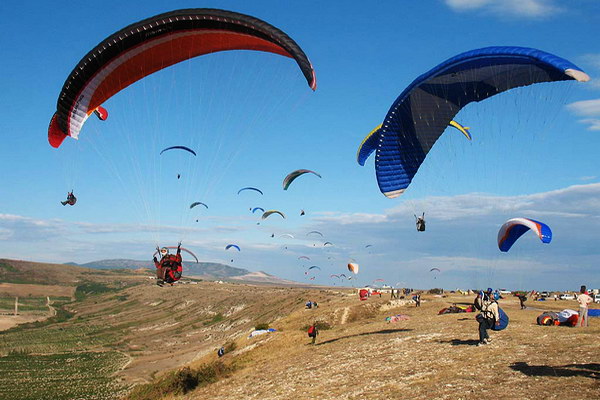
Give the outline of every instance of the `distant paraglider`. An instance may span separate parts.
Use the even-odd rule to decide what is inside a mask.
[[[416,217],[418,216],[414,215],[415,219],[416,227],[417,231],[422,232],[424,232],[426,228],[426,225],[424,215],[425,213],[423,212],[422,216]]]
[[[208,207],[205,203],[199,202],[195,202],[191,204],[189,208],[192,209],[197,206],[200,205],[204,206],[207,210],[208,208]]]
[[[552,232],[549,226],[541,222],[526,218],[513,218],[505,222],[500,229],[498,233],[498,246],[501,252],[508,252],[514,243],[524,234],[531,229],[539,237],[542,242],[547,244],[551,242],[552,238]]]
[[[288,189],[292,182],[300,176],[304,174],[309,173],[313,174],[320,178],[321,178],[321,175],[314,171],[305,169],[300,169],[292,172],[285,177],[283,181],[283,189],[286,190]]]
[[[306,236],[308,236],[312,234],[318,235],[322,237],[323,237],[323,234],[321,232],[317,231],[312,231],[306,234]]]
[[[238,249],[236,250],[241,251],[240,247],[238,245],[232,244],[228,244],[227,246],[226,244],[225,250],[229,250],[231,248]]]
[[[347,267],[349,271],[355,274],[358,274],[359,270],[359,265],[356,263],[348,263]]]
[[[263,220],[274,214],[278,214],[279,215],[283,218],[285,219],[286,218],[284,214],[282,212],[275,210],[270,210],[265,212],[264,212],[261,218]]]
[[[196,152],[188,147],[184,146],[172,146],[164,149],[160,152],[160,156],[161,155],[167,151],[172,150],[177,150],[175,149],[187,151],[195,156],[197,155]]]
[[[241,192],[246,191],[254,191],[260,193],[262,196],[263,194],[263,193],[260,189],[253,187],[245,187],[238,190],[237,194],[239,195]]]
[[[66,201],[61,201],[61,204],[64,206],[68,204],[68,205],[73,206],[76,204],[77,200],[76,196],[72,193],[74,192],[72,191],[67,194],[67,196]]]
[[[254,208],[249,209],[253,212],[251,213],[255,213],[257,211],[261,211],[263,213],[266,211],[262,208],[260,207],[256,207]]]

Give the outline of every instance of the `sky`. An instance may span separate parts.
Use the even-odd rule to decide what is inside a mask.
[[[453,0],[360,2],[282,1],[168,1],[121,2],[106,0],[100,9],[96,3],[1,2],[0,13],[6,17],[0,38],[2,160],[3,189],[0,198],[0,257],[49,262],[86,262],[110,258],[150,259],[155,246],[174,245],[180,240],[203,261],[219,262],[298,281],[329,285],[367,285],[380,278],[390,285],[417,287],[577,290],[579,286],[600,287],[598,238],[600,234],[600,94],[600,3],[594,0],[566,3],[552,0]],[[163,70],[123,90],[104,104],[110,113],[107,122],[89,118],[77,142],[69,137],[58,151],[47,144],[47,128],[64,80],[81,58],[101,40],[129,24],[170,10],[195,7],[220,8],[252,15],[282,29],[301,46],[315,68],[318,88],[313,93],[293,60],[272,54],[239,51],[199,57]],[[416,77],[455,54],[482,47],[499,45],[534,47],[570,60],[592,77],[590,83],[560,82],[517,89],[466,107],[454,118],[471,128],[472,142],[448,129],[432,149],[405,195],[388,200],[378,189],[372,158],[362,167],[356,163],[356,149],[365,135],[381,122],[394,100]],[[553,242],[544,245],[531,232],[522,237],[507,254],[498,251],[496,237],[502,223],[513,216],[540,219],[553,229]],[[312,169],[322,176],[302,175],[284,192],[282,178],[295,169]],[[358,262],[360,271],[353,281],[340,282],[329,275],[345,273],[348,260]],[[274,215],[263,221],[253,207],[282,210],[287,219]],[[427,232],[416,232],[413,214],[426,213]],[[159,154],[162,149],[175,145],[190,146],[198,155],[175,151]],[[79,199],[74,207],[59,205],[71,189]],[[259,187],[265,194],[237,191],[246,186]],[[224,249],[228,243],[239,244],[241,251]],[[195,200],[210,206],[188,209]]]

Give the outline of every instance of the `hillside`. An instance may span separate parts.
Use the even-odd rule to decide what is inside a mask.
[[[424,294],[422,308],[416,308],[406,300],[389,300],[389,294],[360,302],[352,289],[332,290],[252,284],[200,282],[194,285],[156,286],[143,274],[125,274],[71,267],[70,271],[85,279],[76,301],[63,304],[57,317],[44,324],[35,324],[0,333],[0,390],[0,398],[8,400],[26,398],[60,398],[115,399],[131,390],[131,385],[138,384],[130,396],[130,400],[151,399],[258,398],[267,399],[312,398],[342,399],[410,397],[418,399],[474,399],[486,396],[529,399],[542,398],[598,398],[600,369],[595,356],[600,352],[600,322],[593,318],[588,329],[535,326],[536,309],[519,310],[518,301],[511,298],[500,302],[512,320],[507,330],[491,334],[492,345],[476,347],[477,329],[473,314],[436,315],[438,310],[453,303],[468,302],[473,299],[457,295],[448,299]],[[305,326],[317,320],[323,328],[315,346],[309,344]],[[252,338],[247,336],[256,326],[267,324],[277,331]],[[554,310],[577,307],[573,301],[558,301],[543,305]],[[386,324],[385,316],[407,314],[411,320]],[[308,300],[319,302],[318,309],[306,310],[303,304]],[[229,351],[219,360],[215,350],[224,345]],[[64,267],[47,265],[45,269],[62,271]],[[206,379],[198,387],[192,377]],[[13,386],[14,381],[27,381],[28,385]],[[124,285],[122,276],[128,276],[130,284]],[[175,396],[186,388],[186,397]]]

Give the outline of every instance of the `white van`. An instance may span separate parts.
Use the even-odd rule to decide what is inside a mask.
[[[595,303],[600,303],[600,294],[596,294],[592,296],[594,304]]]
[[[567,293],[563,293],[565,294],[561,294],[559,297],[560,300],[573,300],[575,299],[575,295]]]

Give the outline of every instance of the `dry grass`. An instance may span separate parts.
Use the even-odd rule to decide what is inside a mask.
[[[542,310],[519,310],[518,301],[513,299],[502,300],[501,305],[511,317],[511,323],[505,331],[491,333],[493,341],[489,346],[477,347],[477,324],[472,313],[437,315],[437,311],[455,302],[471,301],[471,297],[440,298],[424,294],[421,308],[389,301],[389,295],[360,302],[357,295],[348,296],[349,291],[232,284],[203,283],[162,288],[149,283],[95,296],[69,306],[75,317],[69,321],[47,328],[71,330],[86,327],[103,340],[93,346],[94,351],[120,350],[132,358],[113,378],[123,384],[157,382],[166,382],[164,391],[151,391],[153,398],[176,399],[218,398],[223,399],[287,399],[294,398],[349,399],[409,397],[416,399],[474,399],[485,395],[510,399],[594,399],[600,397],[599,333],[600,319],[592,319],[588,329],[537,326],[534,319]],[[186,386],[197,372],[217,361],[229,367],[226,373],[202,382],[205,386]],[[303,327],[316,321],[326,321],[332,329],[321,330],[316,346],[312,345]],[[246,337],[257,323],[265,323],[278,331],[250,339]],[[558,302],[537,305],[557,310],[577,307],[575,302]],[[384,317],[399,313],[409,314],[411,320],[388,324]],[[227,344],[228,352],[219,361],[215,350]],[[303,304],[308,300],[319,302],[319,308],[306,310]],[[96,277],[99,281],[114,279],[101,274]],[[187,366],[192,374],[176,374]]]
[[[357,298],[331,301],[330,307],[349,306],[358,319],[320,334],[316,346],[309,345],[309,339],[304,332],[284,330],[238,356],[237,363],[244,366],[231,377],[193,392],[185,398],[198,399],[210,397],[228,399],[250,398],[271,399],[309,398],[346,399],[383,399],[408,396],[418,399],[473,399],[487,396],[515,399],[552,399],[556,398],[585,399],[599,398],[600,392],[600,345],[597,339],[600,329],[600,321],[593,319],[589,329],[535,326],[535,318],[541,310],[518,310],[518,301],[509,299],[500,302],[511,318],[508,330],[490,333],[494,341],[489,346],[477,347],[477,324],[472,313],[437,315],[437,310],[466,298],[442,299],[424,296],[421,309],[407,306],[369,316],[373,309],[386,305],[387,299],[370,299],[371,308],[359,303]],[[280,322],[291,325],[305,322],[309,313],[295,312]],[[382,322],[385,317],[399,312],[410,314],[411,320],[393,324]],[[574,307],[573,301],[549,305],[558,309]],[[317,313],[328,314],[327,307],[321,306],[310,318],[318,317]]]

